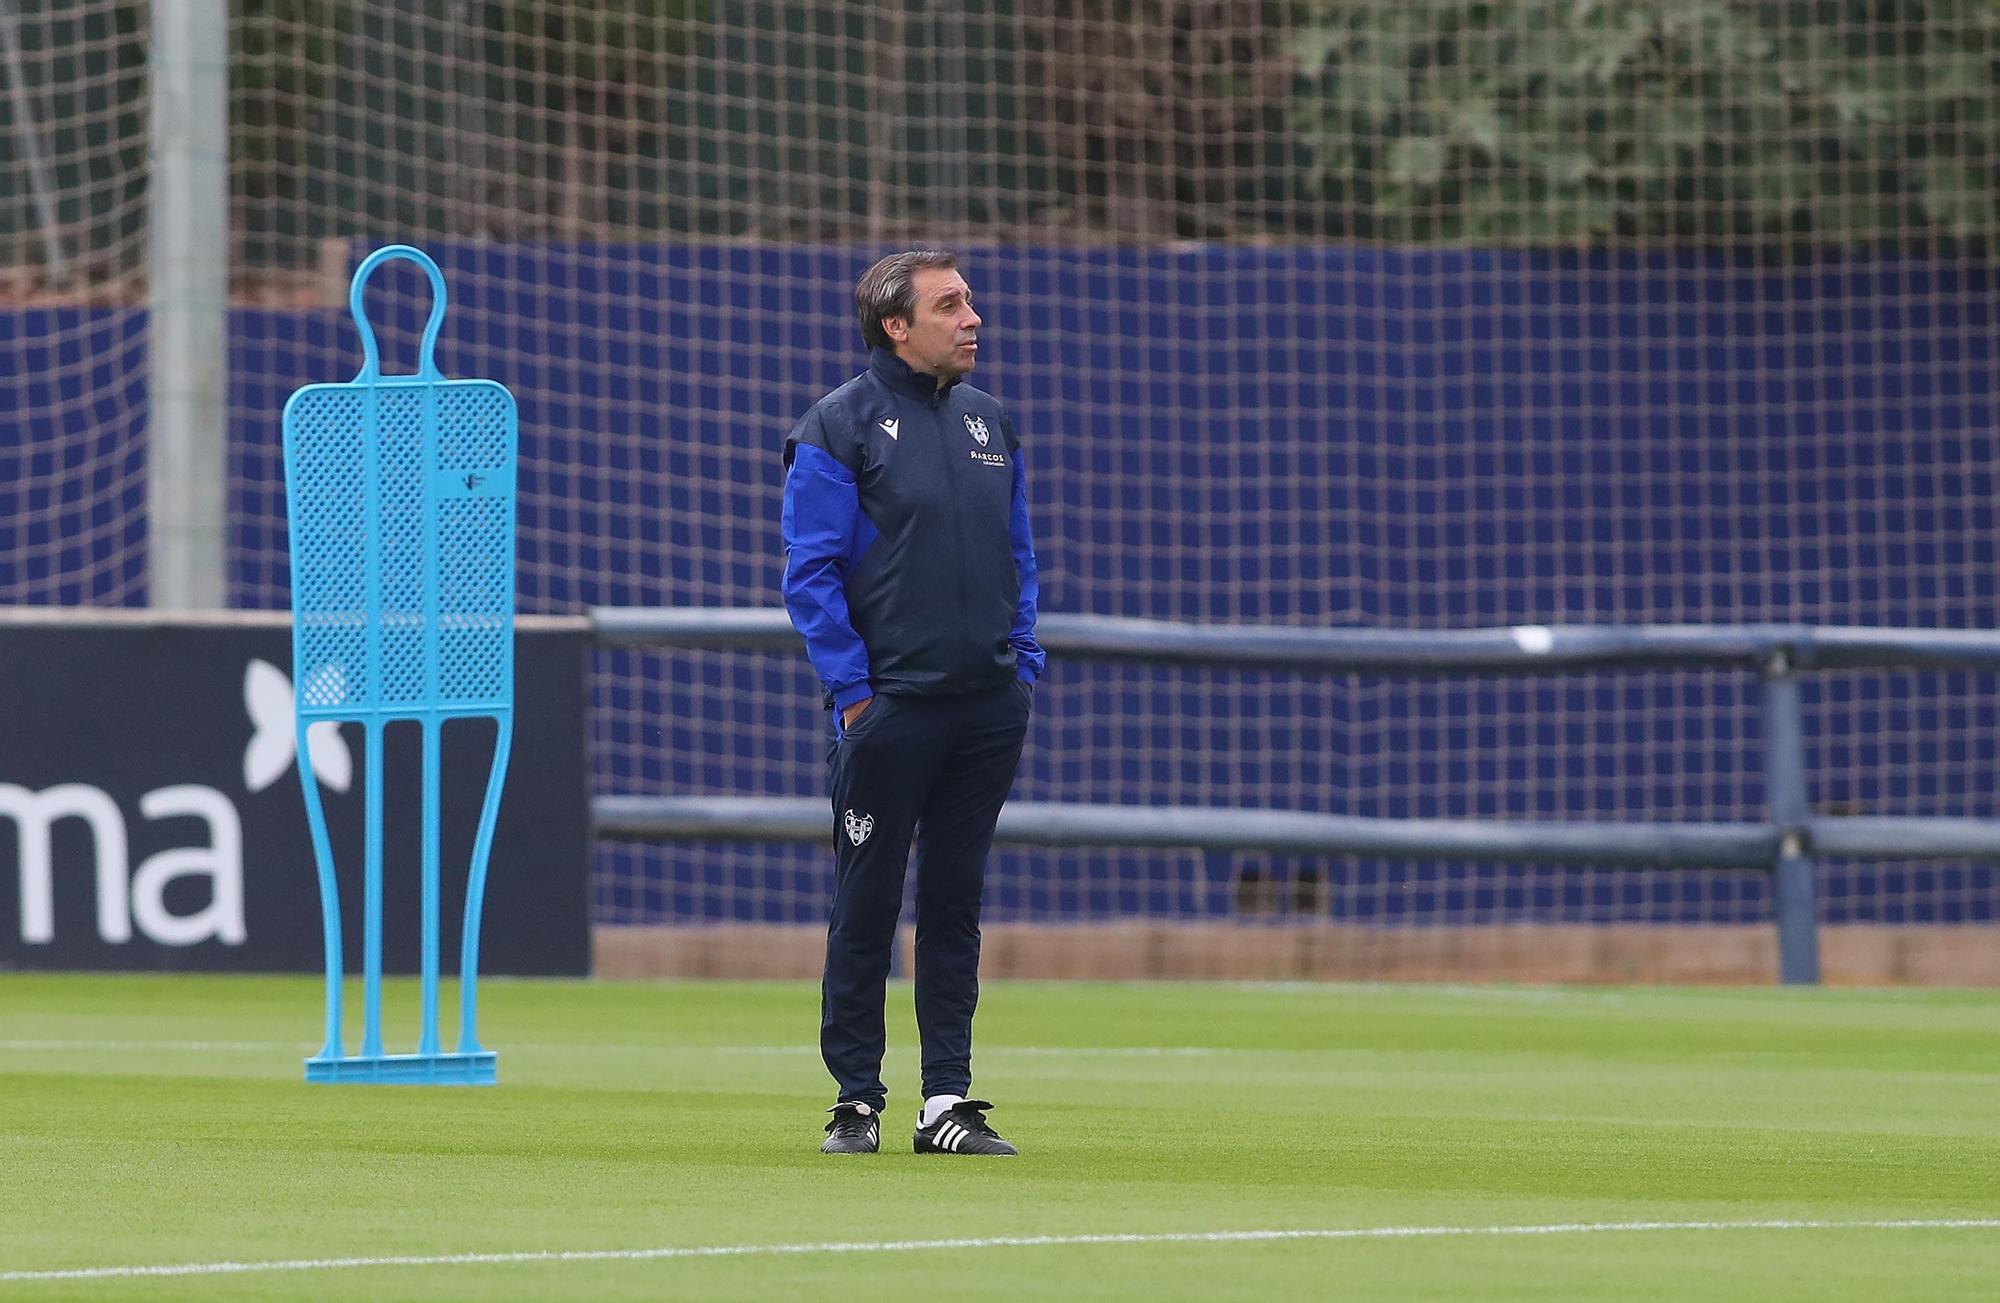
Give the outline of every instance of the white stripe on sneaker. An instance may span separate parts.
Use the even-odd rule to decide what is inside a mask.
[[[946,1121],[940,1126],[938,1134],[941,1146],[953,1152],[957,1152],[959,1145],[965,1134],[964,1130],[955,1123],[950,1121]]]

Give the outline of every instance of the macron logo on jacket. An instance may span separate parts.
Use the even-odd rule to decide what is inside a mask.
[[[783,518],[785,602],[823,687],[838,708],[875,694],[958,694],[1040,676],[1045,658],[1034,636],[1038,586],[1020,450],[1011,420],[996,399],[969,385],[915,373],[891,350],[877,349],[869,369],[816,403],[786,438]]]

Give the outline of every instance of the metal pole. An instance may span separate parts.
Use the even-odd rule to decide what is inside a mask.
[[[930,194],[932,223],[955,240],[961,237],[970,217],[967,199],[966,64],[966,34],[965,17],[961,0],[943,0],[936,12],[935,68],[930,83],[934,110],[932,128],[934,171]]]
[[[867,240],[874,247],[887,243],[891,214],[901,212],[892,195],[903,176],[900,159],[907,88],[905,82],[906,0],[868,7],[867,67],[865,77],[867,101],[864,182],[867,189]]]
[[[454,126],[457,136],[451,148],[461,206],[460,229],[481,242],[496,239],[495,213],[506,211],[504,198],[495,194],[489,160],[489,144],[496,134],[490,122],[487,54],[483,20],[475,23],[473,7],[468,0],[454,0],[452,11],[452,92],[455,99]]]
[[[60,288],[69,280],[69,268],[60,237],[60,227],[53,186],[41,148],[40,135],[26,78],[18,31],[18,17],[14,0],[0,0],[0,55],[6,65],[16,131],[27,172],[41,234],[50,285]]]
[[[149,273],[149,573],[151,605],[174,609],[225,607],[226,365],[229,246],[227,155],[228,0],[157,0],[151,7],[151,145]]]
[[[1800,688],[1790,649],[1780,648],[1772,652],[1762,667],[1760,686],[1765,778],[1771,818],[1779,833],[1779,847],[1774,869],[1775,910],[1778,933],[1781,983],[1814,985],[1820,981],[1814,863],[1810,857],[1808,835],[1809,801]]]

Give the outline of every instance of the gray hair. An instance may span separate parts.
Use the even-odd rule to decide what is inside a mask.
[[[918,249],[890,255],[875,263],[858,281],[855,291],[855,305],[865,343],[871,349],[890,346],[891,342],[882,324],[885,318],[896,317],[911,321],[915,307],[914,272],[924,268],[957,268],[956,253],[945,249]]]

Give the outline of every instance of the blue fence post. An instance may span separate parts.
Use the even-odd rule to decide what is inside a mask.
[[[1761,714],[1764,737],[1764,772],[1771,819],[1780,836],[1774,872],[1775,909],[1778,932],[1780,981],[1785,984],[1818,984],[1820,976],[1818,949],[1815,868],[1808,846],[1809,799],[1801,696],[1793,648],[1782,644],[1769,654],[1760,669]]]

